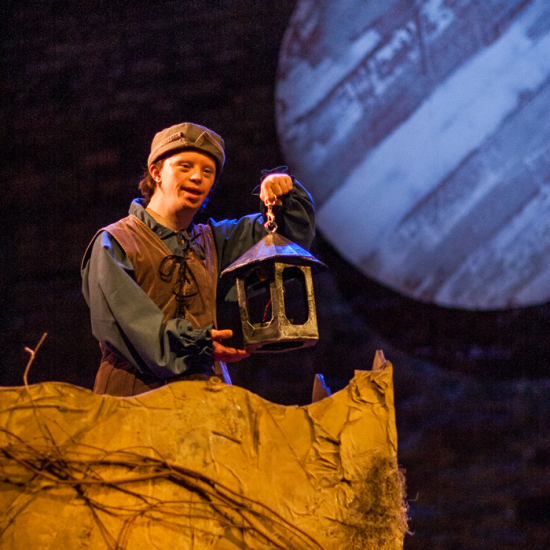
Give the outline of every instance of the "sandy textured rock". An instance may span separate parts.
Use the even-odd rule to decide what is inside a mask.
[[[347,548],[401,548],[405,526],[401,475],[396,466],[397,439],[393,401],[392,368],[388,362],[381,371],[357,371],[347,388],[314,404],[302,407],[275,405],[243,389],[218,382],[179,382],[133,398],[104,397],[68,384],[54,383],[0,389],[0,544],[3,549],[127,548],[135,550],[157,548],[229,549],[248,548],[338,549]]]

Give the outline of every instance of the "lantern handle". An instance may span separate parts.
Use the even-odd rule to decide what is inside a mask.
[[[265,230],[269,233],[273,233],[277,231],[278,226],[275,220],[275,216],[273,213],[273,206],[276,204],[277,198],[275,197],[271,200],[267,198],[264,201],[267,210],[266,215],[267,220],[264,225]]]

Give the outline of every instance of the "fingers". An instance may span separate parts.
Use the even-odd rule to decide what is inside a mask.
[[[232,347],[226,347],[220,341],[233,337],[233,331],[229,329],[218,330],[216,329],[211,329],[211,335],[213,342],[213,347],[214,359],[218,361],[223,361],[229,363],[239,361],[244,358],[249,356],[250,354],[244,350],[240,350]]]
[[[218,361],[230,362],[235,362],[239,361],[244,358],[249,356],[250,354],[244,350],[240,350],[235,348],[225,346],[214,339],[213,343],[214,359]]]
[[[218,330],[216,329],[212,329],[211,332],[211,336],[213,340],[221,341],[222,340],[231,338],[233,335],[233,331],[229,329]]]
[[[291,191],[293,187],[293,183],[291,177],[286,174],[280,173],[269,174],[261,183],[260,198],[264,203],[267,198],[270,202]],[[278,199],[276,203],[277,205],[281,205],[283,203]]]

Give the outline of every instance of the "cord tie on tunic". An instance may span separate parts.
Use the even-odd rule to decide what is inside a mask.
[[[198,285],[194,274],[189,268],[187,264],[188,253],[193,250],[201,260],[206,260],[206,253],[204,247],[196,240],[200,233],[190,238],[186,232],[181,232],[182,242],[182,255],[168,255],[162,261],[159,268],[159,275],[163,281],[170,281],[177,267],[179,270],[178,276],[172,290],[175,296],[177,304],[176,316],[183,318],[187,307],[187,300],[198,294]]]

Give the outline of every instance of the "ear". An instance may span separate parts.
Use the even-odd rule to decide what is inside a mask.
[[[161,175],[159,169],[154,164],[150,166],[149,171],[152,177],[155,181],[155,182],[160,183],[161,181]]]

